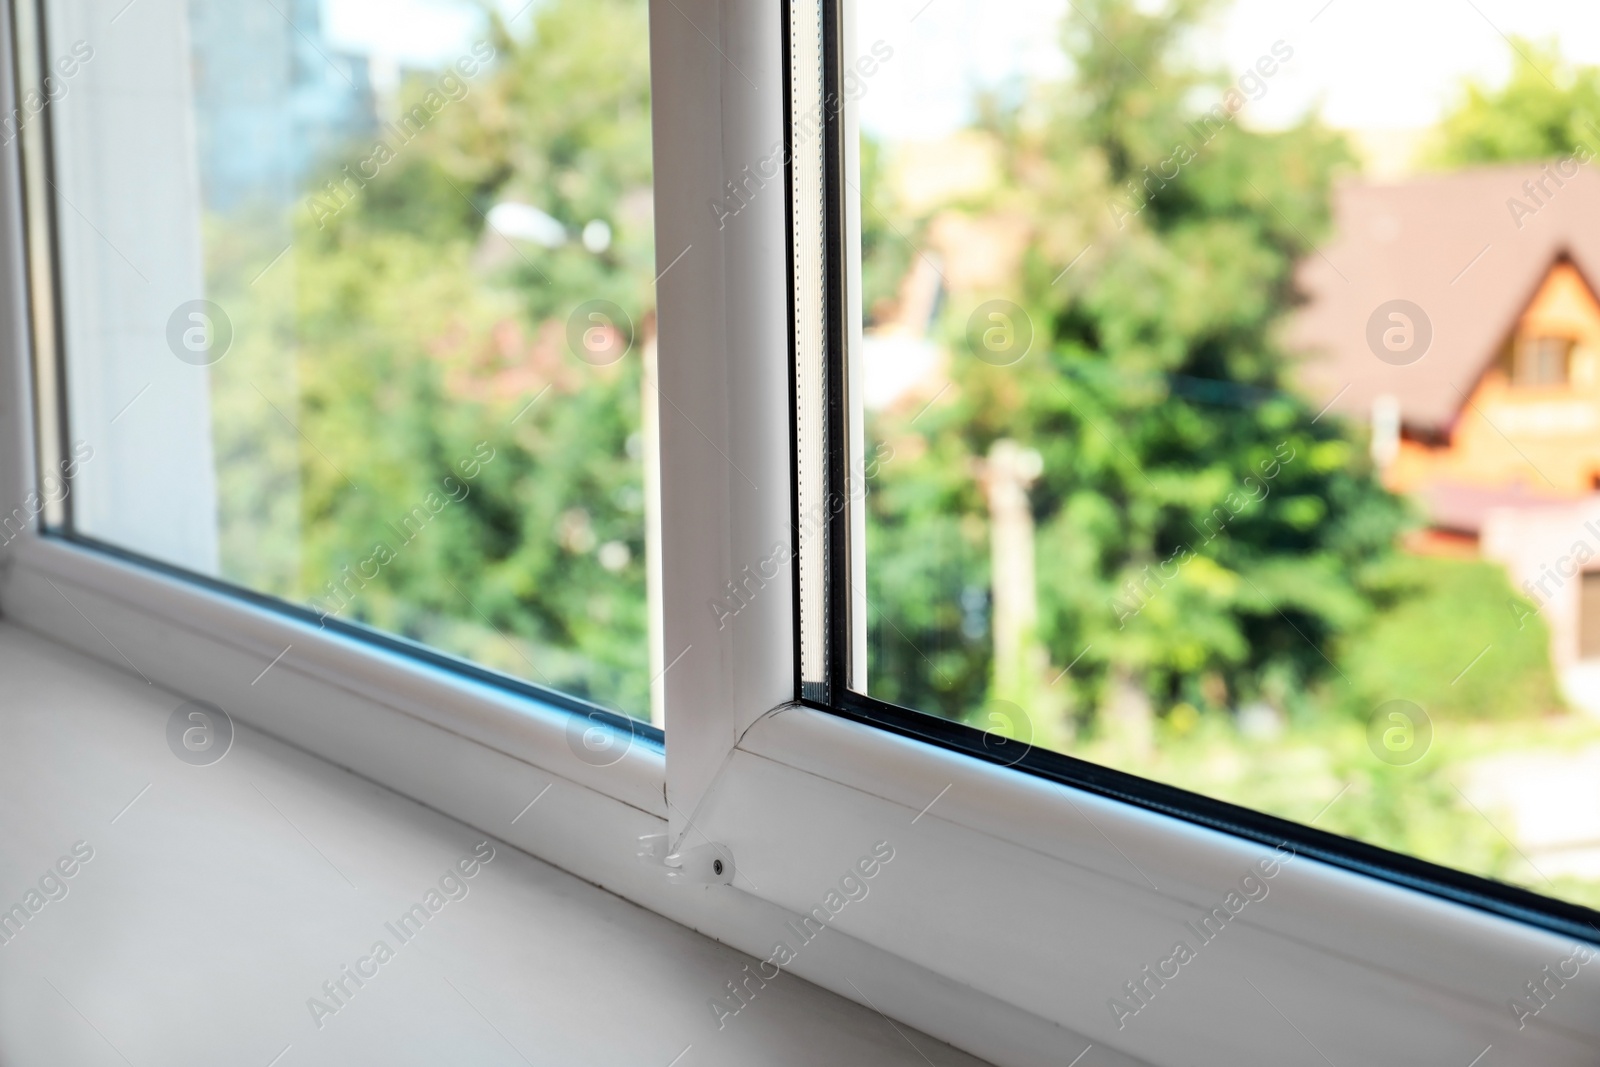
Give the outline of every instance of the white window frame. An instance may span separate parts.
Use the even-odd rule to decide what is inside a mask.
[[[667,751],[636,743],[606,768],[577,758],[567,713],[70,541],[27,534],[0,550],[0,614],[177,694],[212,701],[252,725],[449,814],[630,899],[762,958],[880,840],[896,850],[866,899],[830,914],[830,933],[799,952],[786,969],[1000,1065],[1067,1064],[1092,1044],[1081,1064],[1468,1063],[1492,1044],[1491,1062],[1590,1065],[1600,1041],[1600,983],[1586,973],[1521,1031],[1507,1003],[1571,953],[1571,942],[1545,930],[1302,857],[1280,870],[1266,899],[1240,912],[1227,933],[1120,1028],[1107,1005],[1269,851],[1260,844],[798,705],[795,594],[787,569],[728,621],[710,603],[790,540],[793,511],[789,211],[782,188],[765,189],[726,227],[707,206],[785,136],[787,5],[765,0],[650,0],[658,266],[671,268],[658,282],[663,614]],[[0,154],[0,326],[6,338],[0,406],[0,508],[22,502],[35,485],[33,379],[19,156],[15,142]],[[673,883],[640,841],[661,834],[676,847],[715,843],[736,857],[734,886]],[[10,3],[6,0],[0,104],[15,107]],[[535,817],[512,818],[548,786]],[[292,645],[260,687],[249,680]]]

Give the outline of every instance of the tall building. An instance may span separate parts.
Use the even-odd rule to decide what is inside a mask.
[[[315,168],[354,141],[365,140],[377,127],[370,63],[366,56],[336,51],[323,34],[320,0],[275,0],[269,3],[240,3],[236,0],[190,0],[189,14],[198,158],[204,202],[211,211],[231,212],[249,204],[284,205],[303,195]]]

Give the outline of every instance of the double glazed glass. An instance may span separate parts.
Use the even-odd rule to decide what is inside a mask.
[[[640,717],[649,717],[647,473],[652,457],[654,317],[649,75],[645,0],[543,0],[520,10],[440,0],[410,0],[399,13],[371,0],[147,0],[125,5],[49,0],[17,17],[38,48],[23,65],[19,124],[29,155],[33,209],[53,215],[60,319],[38,315],[42,347],[60,346],[65,417],[43,443],[46,464],[72,473],[57,515],[64,532],[298,605],[323,624],[360,624]]]
[[[1600,18],[1590,4],[1082,0],[862,2],[855,5],[855,55],[874,58],[844,83],[859,108],[862,334],[855,358],[864,443],[867,670],[855,687],[874,698],[977,726],[1013,761],[1044,748],[1581,904],[1600,906],[1600,286]]]

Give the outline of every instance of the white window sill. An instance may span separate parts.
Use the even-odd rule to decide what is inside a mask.
[[[79,840],[94,851],[66,882],[67,896],[46,903],[0,951],[0,1061],[10,1065],[176,1064],[563,1063],[650,1065],[849,1063],[957,1065],[979,1061],[788,974],[773,981],[720,1032],[708,1005],[751,959],[493,839],[494,856],[402,946],[388,928],[486,835],[242,725],[226,758],[206,768],[181,763],[166,746],[167,718],[183,699],[11,625],[0,625],[0,677],[5,679],[0,752],[0,901],[8,908]],[[395,952],[360,988],[347,979],[344,1005],[316,1026],[308,1001],[371,951],[381,939]],[[562,817],[564,791],[554,786],[517,824]]]

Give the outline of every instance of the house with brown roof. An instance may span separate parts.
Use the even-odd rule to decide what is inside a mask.
[[[1348,184],[1336,192],[1333,238],[1302,264],[1297,281],[1308,300],[1293,322],[1290,341],[1303,356],[1297,379],[1314,403],[1370,426],[1373,456],[1387,485],[1418,500],[1430,524],[1413,546],[1421,550],[1479,554],[1501,561],[1551,625],[1554,658],[1574,698],[1587,705],[1590,688],[1600,698],[1600,297],[1600,163],[1585,153],[1545,165],[1494,166],[1391,183]]]

